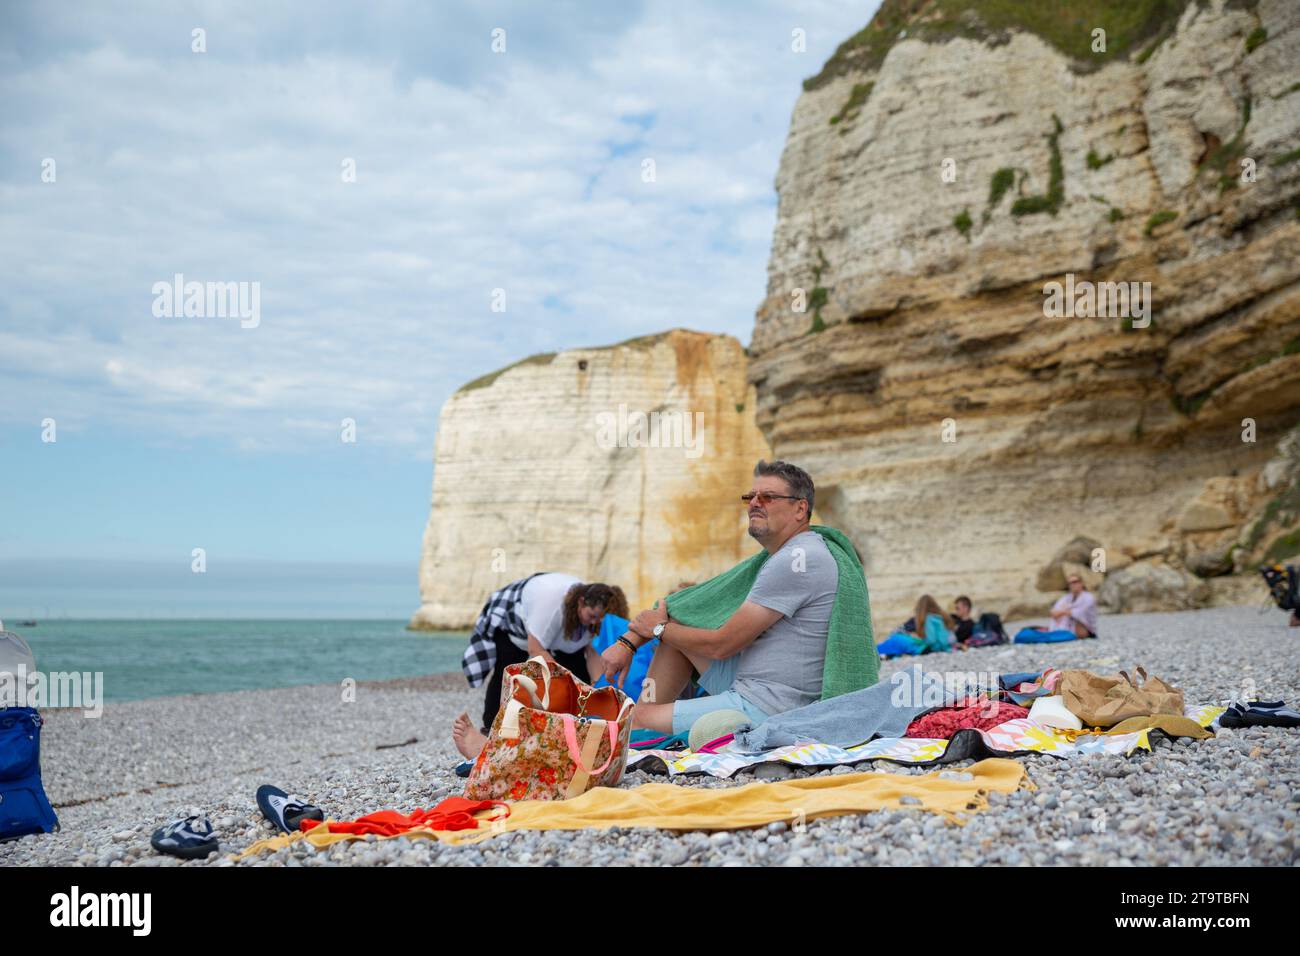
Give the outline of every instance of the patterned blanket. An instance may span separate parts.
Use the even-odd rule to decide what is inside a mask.
[[[743,768],[766,763],[783,763],[801,767],[849,765],[878,760],[913,765],[943,764],[963,760],[1031,754],[1044,754],[1064,758],[1102,753],[1127,755],[1137,750],[1151,750],[1150,735],[1163,733],[1154,729],[1122,734],[1071,734],[1060,732],[1025,718],[1017,718],[984,731],[960,730],[950,739],[908,738],[878,738],[857,746],[843,748],[817,743],[792,745],[760,753],[734,752],[731,743],[712,753],[656,750],[630,751],[627,767],[675,776],[700,773],[727,779]],[[1214,728],[1226,707],[1211,705],[1185,707],[1185,715],[1202,727]]]

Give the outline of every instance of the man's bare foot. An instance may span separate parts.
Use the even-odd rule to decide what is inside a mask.
[[[467,713],[463,712],[453,723],[453,738],[458,751],[468,760],[473,760],[478,757],[488,739],[474,726]]]

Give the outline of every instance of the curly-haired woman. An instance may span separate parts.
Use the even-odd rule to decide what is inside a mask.
[[[592,644],[606,613],[628,616],[626,597],[619,587],[601,583],[585,583],[570,574],[538,573],[493,592],[481,613],[461,664],[472,687],[481,685],[491,671],[485,695],[481,726],[476,728],[466,712],[461,714],[453,724],[453,737],[460,752],[468,759],[476,757],[486,740],[486,734],[499,708],[505,666],[539,656],[558,662],[586,682],[603,673],[603,665]]]

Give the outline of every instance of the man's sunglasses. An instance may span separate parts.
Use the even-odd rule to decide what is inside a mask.
[[[751,492],[740,495],[740,499],[747,504],[756,500],[760,506],[765,506],[773,500],[781,499],[798,501],[804,499],[800,496],[782,495],[772,494],[764,492]]]

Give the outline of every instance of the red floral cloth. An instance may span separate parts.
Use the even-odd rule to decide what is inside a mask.
[[[985,731],[1011,720],[1028,717],[1028,709],[1013,704],[980,698],[969,698],[952,706],[933,711],[915,719],[908,728],[904,736],[915,738],[935,738],[950,739],[958,730],[972,728]]]

